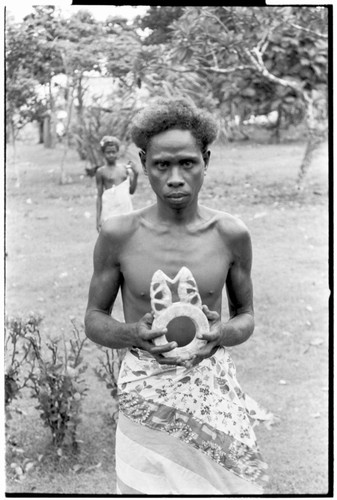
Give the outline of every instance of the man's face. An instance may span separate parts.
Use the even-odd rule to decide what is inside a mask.
[[[204,175],[208,165],[210,153],[208,150],[204,158],[193,136],[189,130],[172,129],[152,137],[147,149],[146,153],[141,153],[140,156],[145,173],[148,177],[153,190],[159,199],[172,208],[179,209],[189,206],[198,199],[198,194],[203,183]]]
[[[104,156],[108,164],[114,163],[116,160],[118,152],[118,148],[116,145],[112,144],[113,145],[107,145],[104,151]]]

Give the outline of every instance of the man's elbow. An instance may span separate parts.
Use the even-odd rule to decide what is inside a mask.
[[[93,312],[92,310],[88,308],[86,311],[84,319],[84,331],[86,336],[91,340],[93,340],[94,327],[93,326],[94,321],[93,316]]]
[[[247,313],[246,318],[247,316],[246,331],[246,335],[247,333],[246,340],[247,340],[250,338],[253,333],[255,328],[255,324],[254,313],[252,310],[251,312]]]
[[[253,334],[255,327],[255,323],[254,316],[252,315],[250,315],[250,322],[248,330],[249,334],[248,332],[248,338]]]
[[[252,307],[247,310],[246,309],[246,313],[248,317],[250,323],[253,327],[254,329],[255,323],[255,319],[254,310]]]

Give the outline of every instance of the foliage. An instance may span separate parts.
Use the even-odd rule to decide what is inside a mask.
[[[178,19],[183,14],[184,8],[180,6],[151,6],[143,17],[139,19],[139,25],[142,30],[149,31],[151,32],[144,37],[144,45],[153,45],[169,43],[172,37],[172,31],[170,27],[173,21]]]
[[[111,415],[112,419],[115,424],[117,423],[118,415],[118,389],[117,385],[118,377],[120,369],[126,350],[127,349],[118,349],[120,350],[101,348],[104,353],[104,357],[99,358],[100,365],[95,367],[95,373],[99,379],[106,383],[106,388],[110,390],[110,393],[113,399],[113,402],[111,406]]]
[[[36,119],[42,121],[49,114],[55,127],[51,127],[49,136],[51,141],[50,145],[55,144],[56,137],[55,121],[53,117],[54,110],[54,98],[52,92],[52,78],[63,71],[62,59],[56,47],[59,25],[54,6],[35,6],[33,12],[24,18],[22,23],[13,23],[7,18],[6,31],[6,67],[8,74],[6,79],[9,90],[7,94],[7,111],[12,120],[12,132],[14,136],[15,128],[19,127],[22,121],[32,121]],[[27,91],[20,94],[20,84]],[[13,118],[16,114],[20,116],[16,124]],[[40,89],[47,86],[47,91],[43,94]],[[19,100],[23,101],[23,106]]]
[[[59,41],[57,46],[62,58],[66,73],[73,76],[77,75],[81,75],[86,71],[101,71],[100,62],[103,56],[102,51],[102,41],[103,32],[100,26],[95,20],[90,13],[84,10],[80,10],[76,15],[72,15],[69,19],[62,19],[59,28]]]
[[[27,123],[36,119],[38,115],[43,114],[46,110],[45,105],[37,92],[37,81],[26,66],[25,62],[27,55],[31,48],[29,45],[24,52],[26,41],[24,34],[18,25],[9,23],[6,26],[6,116],[7,124],[10,130],[7,129],[7,139],[11,133],[13,141],[17,133]]]
[[[264,114],[283,106],[289,115],[295,104],[295,113],[298,113],[297,99],[303,100],[303,90],[315,88],[318,84],[326,83],[327,55],[327,10],[313,7],[270,7],[262,9],[258,7],[218,7],[188,7],[179,20],[173,23],[174,33],[171,58],[191,69],[194,68],[213,84],[214,93],[220,105],[226,103],[228,107],[235,99],[239,107],[242,99],[246,109],[246,116],[250,114]]]
[[[87,368],[87,363],[83,363],[82,351],[86,338],[81,339],[80,332],[73,321],[72,338],[68,340],[71,347],[67,346],[63,333],[63,354],[59,347],[60,339],[54,339],[46,344],[50,357],[44,354],[42,345],[39,338],[31,339],[37,362],[38,368],[30,378],[32,390],[32,396],[38,400],[38,409],[45,426],[49,427],[52,433],[53,444],[58,447],[68,443],[76,450],[78,445],[76,438],[76,431],[81,418],[80,414],[83,399],[88,389],[87,385],[81,376]]]
[[[59,96],[60,85],[54,78],[60,75],[67,75],[67,82],[64,92],[64,99],[66,103],[75,91],[80,106],[83,101],[83,93],[82,78],[85,71],[100,71],[102,58],[103,33],[99,25],[88,12],[82,11],[66,20],[54,6],[35,6],[32,13],[25,17],[22,23],[15,24],[9,19],[7,23],[7,46],[6,57],[8,89],[7,96],[8,109],[19,114],[20,118],[25,117],[27,122],[36,119],[40,120],[49,114],[53,125],[51,129],[52,139],[55,143],[55,113]],[[20,86],[24,91],[20,91]]]
[[[112,18],[108,18],[103,25],[105,35],[104,39],[105,43],[105,71],[111,76],[122,84],[121,88],[128,92],[131,88],[140,87],[139,75],[137,73],[139,55],[142,48],[141,38],[137,30],[127,24],[124,19]]]
[[[72,128],[71,126],[74,108],[76,112],[77,130],[83,129],[83,119],[85,96],[87,91],[87,87],[84,83],[86,73],[91,72],[100,73],[103,56],[102,45],[102,30],[100,24],[95,21],[90,13],[84,10],[80,10],[77,14],[72,16],[67,20],[62,19],[58,46],[62,59],[66,76],[66,83],[64,89],[64,98],[66,110],[66,122],[64,138],[64,154],[61,166],[61,183],[66,182],[66,176],[64,170],[64,160],[72,140]]]
[[[21,28],[26,37],[26,45],[22,48],[26,53],[24,60],[25,66],[31,70],[32,76],[38,80],[41,85],[49,84],[52,77],[63,71],[63,62],[60,54],[57,48],[57,44],[60,33],[60,26],[59,13],[53,5],[48,6],[33,6],[33,12],[25,17]],[[27,52],[27,47],[28,43],[31,49]]]
[[[127,147],[131,141],[129,132],[132,119],[138,108],[138,104],[134,92],[123,89],[111,96],[110,100],[109,107],[101,107],[99,98],[93,98],[92,105],[85,107],[83,111],[80,124],[77,120],[72,126],[71,131],[72,138],[82,160],[88,160],[91,166],[86,168],[88,175],[94,175],[96,168],[104,163],[100,145],[101,138],[105,135],[116,134],[123,144],[123,147]]]
[[[8,102],[24,116],[24,105],[36,109],[38,114],[55,111],[56,89],[50,83],[57,74],[66,74],[67,82],[63,90],[64,98],[61,104],[68,114],[67,144],[76,144],[81,158],[89,160],[93,168],[100,160],[97,136],[108,127],[128,143],[128,127],[135,111],[151,95],[186,96],[200,107],[205,107],[217,116],[225,138],[234,138],[237,122],[240,136],[245,136],[242,123],[251,116],[273,112],[277,114],[273,132],[278,139],[281,129],[306,121],[309,139],[314,135],[318,123],[310,118],[319,115],[311,109],[324,98],[327,116],[328,6],[270,6],[266,7],[224,6],[195,7],[169,6],[151,6],[142,18],[138,17],[132,25],[124,18],[111,17],[101,23],[95,21],[91,14],[83,10],[66,20],[54,6],[37,6],[16,30],[16,48],[10,57],[15,69],[15,59],[20,61],[16,77],[9,86]],[[98,102],[85,102],[84,74],[93,71],[113,78],[115,83],[119,82],[119,90],[112,96],[109,104]],[[34,102],[33,81],[50,87],[44,102],[44,110]],[[70,119],[73,107],[75,116]],[[20,97],[20,85],[24,91]],[[18,100],[22,97],[23,108]]]
[[[35,358],[33,355],[33,347],[31,343],[31,338],[40,338],[39,326],[43,318],[37,314],[31,313],[28,317],[24,319],[18,316],[12,318],[6,317],[5,322],[5,339],[4,343],[5,365],[5,406],[7,419],[11,418],[10,408],[12,401],[22,396],[22,389],[28,385],[35,368]],[[28,365],[28,371],[25,369]]]
[[[63,334],[63,355],[60,351],[59,346],[60,339],[55,339],[43,346],[39,329],[42,317],[32,313],[26,320],[19,317],[6,319],[5,344],[6,369],[5,374],[5,405],[8,418],[10,418],[9,406],[14,399],[21,395],[21,390],[25,387],[32,388],[32,397],[37,398],[41,417],[45,425],[51,429],[54,444],[59,447],[69,439],[73,448],[77,449],[76,432],[77,425],[80,421],[80,411],[83,398],[88,389],[81,375],[87,368],[87,364],[83,362],[82,351],[86,338],[82,339],[79,331],[74,322],[68,348]]]
[[[237,7],[219,6],[215,7],[186,7],[182,16],[171,24],[174,32],[170,54],[171,70],[181,73],[188,72],[200,75],[211,89],[212,96],[216,99],[221,121],[226,114],[231,122],[238,118],[241,123],[251,115],[265,114],[275,110],[278,114],[277,127],[286,126],[305,120],[309,146],[319,130],[321,140],[325,140],[327,133],[327,74],[328,52],[328,7]],[[308,147],[300,166],[300,172],[305,172],[312,156],[312,148]],[[319,101],[319,110],[314,109]],[[302,173],[298,180],[304,179]]]

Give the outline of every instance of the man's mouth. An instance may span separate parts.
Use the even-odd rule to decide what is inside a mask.
[[[172,199],[179,199],[183,198],[187,196],[187,193],[181,192],[175,192],[177,193],[172,193],[166,196],[169,198]]]

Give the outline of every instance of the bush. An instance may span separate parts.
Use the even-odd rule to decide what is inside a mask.
[[[81,377],[82,373],[87,369],[87,363],[83,362],[82,351],[87,337],[82,338],[76,324],[72,320],[72,338],[70,338],[68,347],[63,331],[62,334],[63,352],[61,352],[60,345],[61,338],[50,340],[43,347],[39,327],[42,320],[41,316],[31,313],[27,320],[19,317],[5,319],[5,357],[6,361],[5,380],[5,405],[7,419],[11,418],[10,410],[12,401],[20,396],[23,388],[28,386],[32,391],[31,396],[37,399],[41,418],[51,431],[53,444],[59,448],[64,444],[71,444],[73,451],[77,449],[76,431],[81,418],[82,401],[89,387]]]
[[[137,110],[137,101],[130,91],[119,96],[111,96],[109,108],[101,106],[99,97],[93,100],[93,104],[85,108],[77,119],[72,124],[70,133],[71,137],[71,144],[75,146],[81,160],[86,160],[90,165],[85,169],[88,176],[93,177],[98,166],[104,165],[104,157],[101,151],[100,142],[103,136],[108,135],[113,135],[118,137],[122,144],[120,153],[123,154],[127,148],[131,144],[130,125]]]
[[[35,368],[35,357],[31,338],[36,338],[40,340],[39,326],[43,318],[37,314],[32,313],[25,319],[19,317],[5,318],[5,340],[4,344],[5,364],[5,403],[6,419],[11,419],[11,405],[12,401],[22,396],[22,389],[28,385]],[[14,410],[20,412],[19,408],[14,408]]]
[[[100,348],[105,354],[99,358],[99,367],[96,366],[94,370],[98,378],[106,384],[106,388],[110,390],[110,393],[113,399],[110,415],[115,426],[117,424],[118,414],[118,389],[117,382],[120,369],[126,350],[127,349],[122,349],[116,350],[112,349]]]
[[[63,353],[60,352],[60,337],[45,344],[49,352],[49,358],[43,354],[41,343],[39,339],[31,340],[36,358],[38,369],[33,372],[30,378],[32,390],[32,396],[38,399],[38,409],[45,426],[49,427],[52,433],[52,439],[55,446],[60,447],[64,444],[70,444],[75,452],[78,447],[76,436],[77,427],[81,419],[82,401],[89,388],[81,377],[82,373],[87,369],[87,363],[83,363],[82,350],[87,338],[81,339],[80,332],[73,321],[72,338],[70,342],[70,351],[65,340],[64,333],[62,333],[63,347]]]

